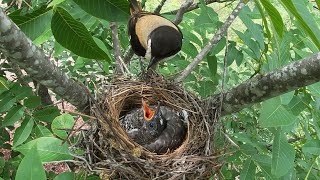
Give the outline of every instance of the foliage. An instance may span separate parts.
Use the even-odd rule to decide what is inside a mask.
[[[215,149],[230,146],[230,141],[222,134],[226,133],[239,148],[232,148],[236,153],[221,160],[225,161],[220,174],[227,179],[234,179],[238,176],[242,179],[251,179],[263,177],[267,179],[319,179],[320,131],[320,84],[318,83],[266,101],[223,118],[220,124],[224,133],[215,133]],[[221,86],[225,65],[227,74],[224,80],[224,90],[239,84],[250,77],[268,72],[319,51],[320,47],[320,23],[319,0],[313,3],[307,0],[255,0],[242,10],[237,22],[230,29],[227,36],[221,40],[187,78],[184,82],[185,87],[200,97],[205,98],[222,91]],[[22,8],[11,7],[8,11],[10,17],[33,42],[43,48],[45,52],[49,52],[62,70],[87,85],[94,91],[95,84],[103,84],[113,72],[114,62],[111,33],[109,26],[110,22],[117,22],[121,49],[122,54],[130,47],[126,29],[126,21],[129,15],[127,0],[54,0],[49,3],[43,0],[32,0],[30,5],[23,2]],[[52,176],[44,170],[42,164],[48,162],[68,160],[72,159],[68,149],[71,144],[65,141],[75,122],[74,117],[68,114],[62,114],[56,106],[47,106],[41,103],[41,99],[31,87],[21,86],[20,81],[8,80],[3,72],[12,70],[10,64],[2,63],[0,67],[0,114],[0,148],[12,150],[10,159],[0,158],[0,175],[3,179],[32,177],[62,179],[85,178],[87,174],[67,172]],[[200,8],[185,14],[180,27],[184,36],[182,51],[172,59],[161,64],[159,71],[169,79],[184,69],[200,51],[223,23],[225,12],[231,12],[235,4],[227,6],[217,6],[206,5],[201,1]],[[137,75],[140,71],[138,59],[134,56],[128,70]],[[7,129],[15,131],[12,142]],[[147,1],[147,10],[153,11],[150,7],[154,1]],[[164,13],[169,19],[174,19],[172,15]],[[72,136],[71,142],[77,138]],[[92,180],[98,178],[91,175]]]

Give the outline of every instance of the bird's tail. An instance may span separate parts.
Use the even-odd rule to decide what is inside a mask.
[[[131,14],[138,13],[136,12],[141,12],[142,10],[141,3],[139,1],[135,0],[129,0],[130,6],[130,10]]]

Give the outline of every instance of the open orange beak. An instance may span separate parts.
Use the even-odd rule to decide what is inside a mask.
[[[144,119],[148,121],[152,119],[155,114],[155,111],[151,109],[147,103],[145,102],[143,98],[142,97],[142,102],[144,115]]]

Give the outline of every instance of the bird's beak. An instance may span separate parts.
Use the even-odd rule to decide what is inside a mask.
[[[154,57],[152,57],[147,68],[148,69],[153,68],[151,67],[156,66],[157,62],[157,59]]]
[[[154,116],[155,115],[155,111],[151,109],[147,103],[145,102],[143,98],[142,97],[142,102],[144,115],[144,119],[148,121],[151,120]]]

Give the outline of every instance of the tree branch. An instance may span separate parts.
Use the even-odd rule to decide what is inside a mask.
[[[223,35],[228,29],[229,27],[238,15],[242,9],[248,1],[241,0],[239,3],[227,19],[226,21],[220,28],[214,36],[208,43],[201,51],[193,60],[184,70],[176,80],[176,82],[180,82],[184,80],[192,71],[202,60],[217,43],[222,39]]]
[[[77,107],[81,111],[88,110],[89,98],[86,88],[78,83],[71,79],[56,66],[50,61],[48,59],[40,48],[36,47],[28,37],[11,21],[0,7],[0,51],[11,61],[18,64],[19,66],[24,68],[31,78],[36,80],[40,83],[49,88],[54,92],[60,96],[64,98]]]
[[[299,61],[296,61],[278,70],[273,71],[268,73],[264,75],[259,75],[251,79],[250,79],[236,87],[233,88],[222,94],[218,94],[206,100],[205,103],[207,104],[209,117],[214,117],[214,113],[215,109],[221,105],[220,100],[223,94],[223,102],[221,114],[222,116],[236,112],[255,103],[261,102],[270,98],[278,96],[285,93],[320,81],[320,52],[311,56]]]
[[[111,21],[110,26],[112,33],[113,48],[115,60],[116,60],[116,68],[115,72],[118,74],[124,74],[124,69],[122,60],[121,55],[120,49],[120,45],[119,41],[117,28],[118,28],[116,23]]]
[[[214,3],[222,3],[236,1],[234,0],[206,0],[205,3],[206,5]],[[202,3],[199,2],[197,3],[195,3],[189,6],[185,11],[185,12],[189,12],[193,10],[198,9],[200,4]],[[180,9],[176,9],[178,10],[168,11],[170,12],[166,12],[163,14],[177,14]]]
[[[162,8],[167,0],[162,0],[159,5],[158,5],[154,11],[155,14],[159,14]]]
[[[186,12],[188,8],[192,5],[193,1],[194,0],[186,0],[186,2],[182,4],[179,10],[177,11],[175,19],[173,22],[177,25],[180,24],[183,18],[184,13]]]

